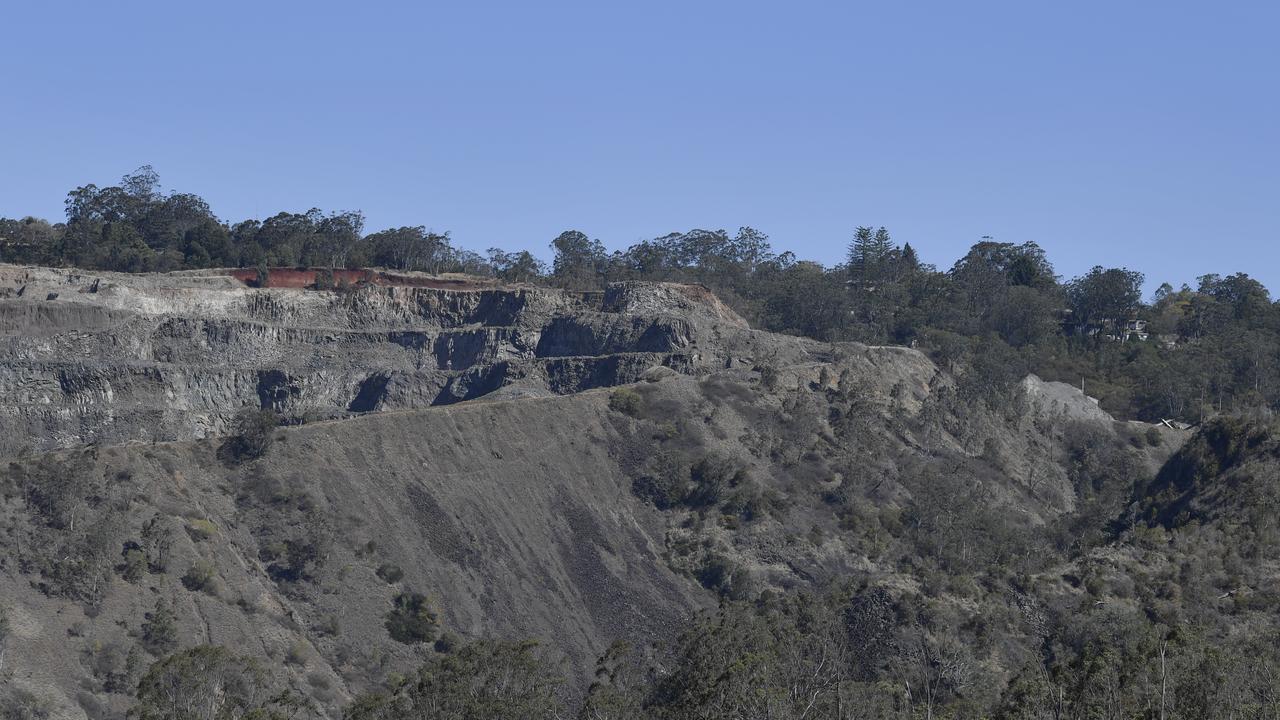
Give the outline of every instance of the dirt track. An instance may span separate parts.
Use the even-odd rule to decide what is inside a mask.
[[[479,290],[497,288],[499,283],[480,281],[474,278],[431,277],[399,274],[367,269],[331,269],[334,284],[351,286],[370,285],[430,288],[456,290]],[[306,288],[315,286],[317,278],[323,270],[318,268],[269,268],[266,287],[279,288]],[[228,271],[229,275],[247,286],[258,287],[258,271],[254,269],[236,269]]]

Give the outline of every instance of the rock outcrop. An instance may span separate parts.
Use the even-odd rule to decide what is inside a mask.
[[[0,454],[92,443],[194,439],[222,433],[235,413],[245,405],[274,409],[290,420],[334,418],[356,413],[447,404],[482,397],[500,389],[527,394],[562,394],[636,381],[649,368],[663,365],[682,373],[697,373],[759,355],[789,361],[825,353],[817,343],[756,333],[704,288],[650,283],[618,283],[601,293],[576,293],[544,288],[456,282],[439,287],[375,285],[344,291],[249,287],[236,277],[218,271],[136,275],[0,266]]]

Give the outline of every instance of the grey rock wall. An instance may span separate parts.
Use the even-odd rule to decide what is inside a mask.
[[[250,288],[220,272],[130,275],[0,265],[0,454],[86,444],[195,439],[223,433],[243,406],[271,408],[296,421],[475,400],[498,390],[562,394],[635,381],[649,368],[662,365],[689,375],[765,357],[775,360],[821,359],[822,348],[809,341],[757,333],[705,289],[671,284],[619,283],[600,293],[574,293],[526,286],[455,289],[374,286],[350,292]]]

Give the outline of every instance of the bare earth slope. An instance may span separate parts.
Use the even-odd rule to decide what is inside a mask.
[[[382,626],[394,596],[405,588],[427,593],[447,630],[468,636],[495,635],[545,638],[580,673],[617,636],[646,642],[681,624],[705,596],[661,563],[663,526],[658,513],[635,500],[607,456],[604,398],[590,393],[572,398],[505,402],[409,413],[392,413],[289,430],[267,457],[249,467],[225,468],[215,460],[213,445],[182,443],[103,449],[91,460],[95,481],[111,499],[88,510],[89,524],[111,516],[112,565],[125,541],[142,539],[144,525],[158,513],[175,538],[166,572],[148,572],[136,583],[109,577],[98,601],[86,596],[88,611],[66,598],[44,596],[39,583],[7,563],[0,587],[16,610],[15,640],[6,659],[20,682],[59,690],[68,702],[76,696],[82,649],[133,641],[158,597],[168,598],[178,615],[182,644],[227,644],[277,662],[294,648],[301,647],[300,676],[321,678],[337,700],[392,670],[408,670],[418,649],[389,639]],[[315,543],[322,558],[307,565],[305,577],[291,582],[272,569],[272,546],[293,541]],[[190,591],[179,579],[202,561],[215,576],[206,590]],[[401,567],[404,578],[390,584],[374,573],[382,565]],[[198,524],[208,536],[187,532]]]

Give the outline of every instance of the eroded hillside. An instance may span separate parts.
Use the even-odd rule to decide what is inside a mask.
[[[1133,478],[1150,478],[1182,440],[1182,433],[1113,420],[1072,388],[1035,379],[992,390],[973,372],[946,373],[914,349],[819,343],[754,331],[702,290],[685,286],[622,284],[598,296],[531,288],[372,287],[352,292],[249,288],[225,275],[117,276],[5,267],[4,449],[1,591],[10,625],[3,656],[11,687],[45,699],[58,717],[119,717],[143,668],[177,649],[212,643],[258,659],[326,716],[337,717],[353,696],[382,686],[463,638],[537,638],[565,671],[570,697],[589,684],[596,659],[621,638],[665,668],[671,641],[700,611],[718,604],[856,583],[860,607],[874,608],[887,634],[864,648],[868,683],[895,667],[894,622],[962,644],[970,672],[961,699],[987,707],[1039,652],[1047,604],[1074,598],[1066,546],[1099,542],[1126,502]],[[229,420],[245,405],[276,410],[300,424],[275,430],[259,458],[225,453]]]

